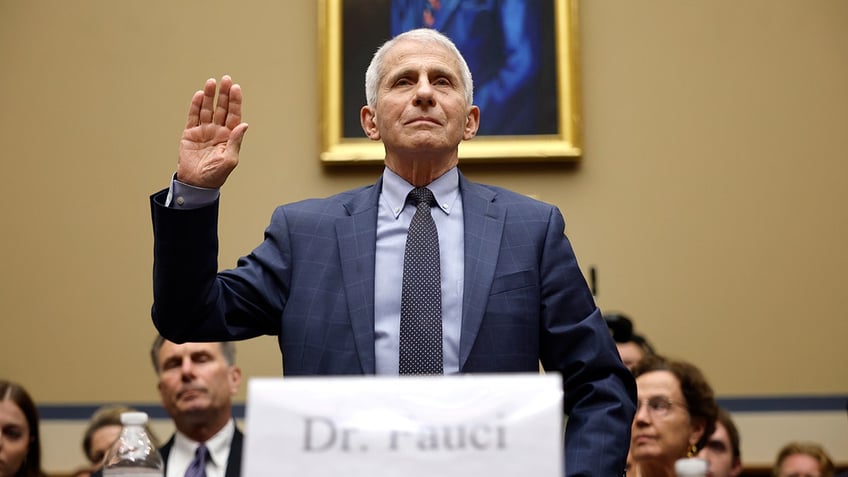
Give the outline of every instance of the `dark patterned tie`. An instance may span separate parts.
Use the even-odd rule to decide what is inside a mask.
[[[431,207],[436,204],[433,194],[428,188],[415,188],[409,193],[407,200],[415,204],[417,208],[409,227],[404,257],[399,342],[399,374],[443,374],[442,326],[441,311],[441,287],[438,233],[431,214]]]
[[[206,464],[209,452],[205,445],[201,444],[196,450],[194,459],[191,462],[185,474],[185,477],[206,477]]]

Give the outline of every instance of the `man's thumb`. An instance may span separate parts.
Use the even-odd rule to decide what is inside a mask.
[[[229,152],[237,154],[240,150],[243,139],[248,127],[248,123],[242,123],[232,130],[229,138],[227,148]]]

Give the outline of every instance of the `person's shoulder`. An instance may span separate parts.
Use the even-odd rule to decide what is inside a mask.
[[[341,192],[327,197],[319,198],[311,198],[305,199],[279,206],[276,211],[288,214],[295,214],[306,213],[313,214],[318,213],[326,215],[346,215],[351,204],[355,204],[360,201],[367,199],[373,191],[376,186],[372,184]]]
[[[530,209],[535,209],[541,211],[549,211],[558,207],[540,200],[530,195],[523,194],[500,186],[473,182],[468,182],[469,186],[467,190],[472,193],[489,196],[491,201],[496,204],[509,207],[524,207]]]
[[[175,442],[176,434],[172,434],[167,441],[163,444],[157,449],[164,459],[167,460],[167,457],[171,450]]]

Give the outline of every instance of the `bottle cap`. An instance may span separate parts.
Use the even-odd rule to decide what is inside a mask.
[[[695,458],[684,458],[676,461],[675,466],[675,471],[677,475],[682,477],[687,476],[699,476],[706,475],[708,468],[708,463],[705,459]]]
[[[121,414],[121,423],[124,425],[143,425],[147,423],[148,419],[148,415],[144,412],[125,412]]]

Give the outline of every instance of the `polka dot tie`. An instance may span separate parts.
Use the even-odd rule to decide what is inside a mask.
[[[399,374],[443,374],[442,324],[441,315],[441,288],[438,233],[431,214],[431,207],[436,204],[433,194],[428,188],[414,188],[406,199],[416,205],[416,211],[409,226],[404,257],[399,342]]]
[[[209,452],[205,445],[201,444],[197,449],[194,458],[191,462],[185,474],[185,477],[206,477],[206,464]]]

